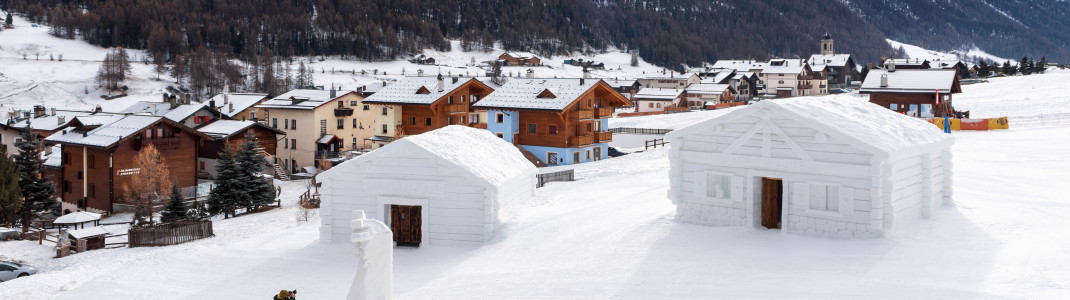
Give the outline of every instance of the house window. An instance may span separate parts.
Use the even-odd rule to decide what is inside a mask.
[[[591,159],[591,152],[590,150],[586,150],[586,159],[589,160]]]
[[[296,130],[297,128],[296,123],[296,119],[292,119],[291,122],[290,130],[291,129]]]
[[[336,126],[337,129],[344,129],[344,119],[337,119],[336,122],[337,123]]]
[[[706,197],[710,198],[727,199],[732,199],[731,191],[732,193],[731,184],[731,176],[722,174],[715,174],[711,173],[706,175]]]
[[[356,106],[358,105],[358,101],[350,101],[350,106]]]
[[[289,121],[288,119],[284,119],[283,121],[284,129],[289,129]]]
[[[383,114],[385,117],[386,113],[386,106],[383,106]]]
[[[355,118],[353,118],[352,121],[352,128],[356,129],[357,127],[358,129],[358,120]]]
[[[384,135],[388,133],[388,125],[386,124],[382,124],[381,130],[381,134],[385,134]]]
[[[648,106],[649,108],[653,108],[654,107],[654,103],[652,102],[648,102]]]
[[[71,163],[70,153],[68,152],[63,152],[61,155],[61,160],[63,165],[70,165]]]
[[[327,130],[327,120],[321,120],[320,125],[320,134],[322,135],[326,134]]]
[[[152,137],[152,130],[150,129],[146,129],[144,132],[145,139],[151,139]]]
[[[410,117],[410,125],[414,125],[416,124],[415,117]]]
[[[447,104],[453,104],[453,100],[452,102],[453,97],[452,95],[447,97]]]
[[[343,108],[344,106],[344,101],[338,101],[337,104],[338,104],[338,108]]]
[[[536,134],[537,132],[537,125],[535,124],[529,124],[528,129],[528,133],[531,134]]]
[[[579,163],[580,161],[580,153],[578,152],[573,152],[574,156],[573,159],[574,159],[573,163]]]
[[[156,131],[156,136],[162,138],[164,137],[164,130],[161,128],[157,128]]]
[[[500,138],[504,139],[504,134],[499,132],[495,134]]]
[[[558,129],[556,125],[549,125],[549,134],[554,135],[556,135],[558,131]]]
[[[89,154],[87,164],[88,164],[88,168],[93,169],[95,169],[95,157],[93,154]]]
[[[430,126],[432,125],[432,121],[431,118],[426,118],[425,121],[426,126]]]
[[[810,210],[816,210],[836,212],[839,211],[839,187],[834,185],[820,184],[810,184]]]
[[[297,147],[296,139],[291,139],[291,149],[297,149],[297,148],[296,145]]]
[[[370,105],[365,104],[364,106],[363,104],[363,110],[366,111],[370,110]]]
[[[63,181],[62,188],[62,189],[64,193],[69,193],[71,190],[71,185],[70,181]]]
[[[477,96],[475,95],[471,95],[470,98],[471,98],[470,102],[473,103],[477,102],[478,100]]]
[[[504,123],[504,114],[502,113],[497,113],[496,116],[496,123]]]
[[[287,139],[283,139],[284,143],[284,149],[289,149],[289,140]]]
[[[471,122],[471,123],[476,124],[480,123],[480,121],[479,114],[472,114],[469,118]]]
[[[200,163],[199,161],[199,169],[201,170],[205,170],[205,162],[201,161]]]
[[[279,128],[277,127],[278,121],[277,123],[277,118],[272,118],[272,127],[275,128]]]
[[[83,173],[82,171],[78,171],[76,174],[76,178],[79,180],[82,180],[83,178]]]

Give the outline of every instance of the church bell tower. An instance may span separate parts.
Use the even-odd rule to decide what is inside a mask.
[[[834,47],[834,42],[830,34],[826,32],[823,39],[820,41],[821,47],[821,55],[830,55],[835,54]]]

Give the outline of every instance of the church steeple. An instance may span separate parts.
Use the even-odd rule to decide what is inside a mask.
[[[821,49],[821,55],[830,55],[835,54],[834,47],[834,42],[830,34],[827,31],[820,43]]]

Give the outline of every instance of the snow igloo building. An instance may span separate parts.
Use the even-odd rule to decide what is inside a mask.
[[[782,230],[789,233],[834,238],[872,238],[881,236],[899,222],[931,217],[935,206],[951,203],[952,192],[950,148],[954,139],[926,121],[902,115],[852,96],[766,100],[670,133],[666,137],[673,147],[670,151],[670,198],[677,208],[676,221],[713,226],[745,226]]]
[[[321,200],[321,241],[350,242],[352,210],[364,210],[367,218],[379,220],[390,226],[396,243],[400,245],[482,243],[490,239],[500,222],[498,213],[502,203],[509,201],[522,201],[533,196],[536,182],[536,169],[515,147],[485,130],[453,125],[418,135],[407,137],[338,165],[319,175]]]

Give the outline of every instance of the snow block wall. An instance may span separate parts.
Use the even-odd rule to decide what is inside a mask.
[[[930,217],[935,206],[950,203],[950,145],[954,140],[927,122],[896,114],[871,103],[850,99],[830,99],[826,98],[765,101],[671,133],[667,137],[673,147],[670,153],[670,198],[677,207],[676,221],[713,226],[749,226],[757,228],[775,228],[794,234],[832,238],[871,238],[881,236],[896,223]],[[762,189],[765,184],[779,187],[779,193]],[[779,202],[779,214],[768,206]],[[860,123],[867,123],[873,126],[852,126]]]

